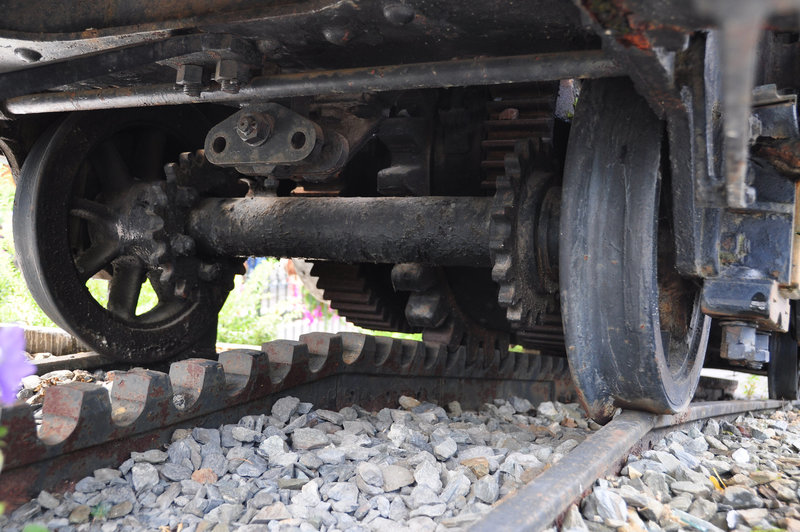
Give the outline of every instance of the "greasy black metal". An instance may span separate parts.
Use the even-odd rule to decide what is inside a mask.
[[[600,478],[616,466],[618,462],[626,457],[628,452],[654,425],[656,416],[642,412],[626,411],[585,440],[559,462],[544,472],[532,482],[518,491],[516,495],[503,501],[483,519],[469,529],[473,532],[526,531],[538,531],[548,526]]]
[[[222,50],[236,49],[242,51],[249,50],[252,56],[252,47],[245,41],[235,36],[220,34],[197,34],[172,37],[160,41],[131,45],[120,48],[88,54],[5,73],[0,75],[0,101],[15,97],[33,93],[116,72],[120,72],[166,60],[198,52],[213,53],[218,57]]]
[[[201,201],[191,212],[187,230],[203,250],[222,256],[269,256],[314,258],[346,262],[377,262],[388,263],[417,262],[442,265],[485,266],[489,265],[488,228],[491,198],[459,197],[385,198],[303,198],[255,197],[239,199],[210,199]]]
[[[544,169],[553,156],[545,148],[536,145],[530,140],[517,141],[514,153],[505,155],[505,175],[497,178],[492,215],[490,243],[493,263],[492,279],[499,284],[498,300],[501,306],[506,309],[506,317],[513,328],[523,330],[541,323],[541,316],[547,313],[558,313],[558,304],[555,295],[557,283],[546,274],[538,258],[542,241],[539,237],[540,228],[540,211],[548,191],[556,182],[555,174]],[[558,219],[550,220],[549,230],[551,238],[555,236]]]
[[[570,400],[575,397],[564,358],[516,353],[499,354],[475,364],[467,364],[464,349],[450,352],[440,345],[350,333],[313,333],[302,336],[300,342],[281,340],[265,343],[260,350],[237,350],[221,353],[218,360],[191,359],[173,363],[168,374],[142,369],[116,373],[110,394],[104,387],[78,382],[50,388],[44,400],[41,429],[37,432],[32,406],[22,403],[0,409],[0,423],[9,429],[4,450],[6,460],[0,485],[0,499],[13,504],[35,495],[42,489],[51,490],[65,479],[75,480],[100,467],[117,464],[129,457],[131,451],[142,451],[167,442],[175,428],[235,423],[242,415],[266,413],[279,395],[292,394],[321,408],[340,408],[355,402],[366,408],[383,408],[404,393],[442,404],[458,399],[466,408],[475,408],[497,396],[516,394],[534,400]],[[184,407],[176,408],[175,396],[179,393]]]
[[[52,371],[61,370],[74,370],[78,369],[87,370],[113,366],[118,364],[118,361],[111,357],[106,356],[93,352],[81,352],[76,353],[50,357],[33,361],[36,368],[36,374],[42,376]]]
[[[732,415],[741,413],[782,408],[786,405],[785,401],[766,400],[695,403],[685,412],[675,415],[658,416],[642,412],[624,411],[598,431],[590,436],[560,461],[520,490],[515,495],[504,500],[480,521],[470,528],[471,532],[527,531],[536,532],[551,526],[563,512],[593,486],[595,481],[607,474],[616,472],[633,447],[652,430],[669,427],[670,429],[698,420]]]
[[[310,156],[317,143],[317,134],[318,126],[314,122],[282,105],[272,103],[250,106],[232,115],[216,125],[207,133],[205,144],[205,155],[210,162],[219,166],[247,169],[252,167],[263,168],[262,175],[268,174],[275,165],[296,164]],[[269,133],[261,143],[255,144],[244,139],[239,131],[240,120],[249,116],[258,117],[270,121]]]
[[[597,78],[623,75],[623,71],[601,51],[581,51],[470,59],[436,62],[308,72],[257,77],[235,94],[220,91],[206,92],[195,98],[175,90],[174,84],[50,93],[31,94],[6,100],[4,109],[11,114],[21,114],[130,107],[158,106],[209,102],[230,103],[256,102],[290,97],[361,93],[464,86],[487,85],[580,78]]]
[[[191,243],[179,233],[184,221],[174,218],[197,198],[193,191],[164,180],[164,164],[183,150],[199,145],[204,137],[205,120],[189,107],[166,111],[142,110],[110,111],[95,114],[74,113],[39,140],[25,161],[15,200],[13,227],[21,269],[34,298],[50,318],[95,351],[139,364],[194,350],[213,350],[218,312],[231,286],[233,274],[223,261],[211,261],[221,270],[215,279],[201,280],[202,260],[192,252]],[[99,271],[112,272],[108,308],[101,306],[85,287],[88,279]],[[140,287],[146,273],[159,298],[159,305],[144,313],[134,316]],[[137,203],[138,199],[149,199],[154,203]],[[120,150],[121,143],[128,142],[127,150]],[[199,186],[205,181],[198,178],[193,183]]]
[[[607,421],[618,405],[663,413],[683,410],[693,395],[702,365],[710,322],[699,310],[695,286],[680,279],[669,259],[670,239],[663,238],[666,221],[659,219],[660,160],[663,126],[626,79],[590,81],[583,86],[571,131],[563,183],[559,271],[562,309],[567,352],[584,407],[595,420]]]

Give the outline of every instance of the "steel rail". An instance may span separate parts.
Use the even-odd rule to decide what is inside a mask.
[[[527,531],[534,532],[542,530],[550,526],[599,479],[618,468],[633,448],[654,430],[677,427],[698,420],[756,411],[777,409],[786,405],[787,401],[769,400],[751,401],[730,401],[695,403],[685,412],[673,415],[657,415],[634,411],[625,411],[595,433],[591,435],[560,461],[520,490],[513,496],[506,499],[470,528],[471,532]]]
[[[190,96],[179,90],[172,84],[31,94],[7,99],[3,107],[6,112],[13,115],[54,112],[200,103],[220,103],[237,104],[302,96],[328,95],[481,85],[489,85],[580,78],[596,78],[624,75],[624,70],[601,50],[580,51],[469,59],[284,74],[256,77],[234,94],[218,90],[202,92],[199,97]]]

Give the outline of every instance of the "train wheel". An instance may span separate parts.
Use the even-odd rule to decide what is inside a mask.
[[[800,368],[798,362],[798,344],[796,336],[797,332],[794,323],[795,306],[793,301],[792,310],[792,317],[790,331],[786,333],[773,333],[770,339],[770,360],[767,370],[769,399],[797,400],[800,381]]]
[[[205,130],[202,118],[191,110],[135,110],[72,114],[40,138],[23,164],[15,201],[13,224],[17,255],[28,286],[37,302],[51,319],[96,351],[133,363],[157,361],[185,354],[213,353],[218,313],[230,289],[232,274],[229,265],[203,262],[193,249],[193,242],[181,233],[181,208],[187,209],[198,191],[165,179],[164,164],[177,158],[179,153],[202,144]],[[139,303],[142,286],[148,281],[155,293],[152,309],[142,309]],[[95,298],[90,291],[91,278],[108,280],[107,288],[94,286]]]
[[[668,194],[661,195],[663,125],[625,78],[587,82],[583,87],[571,129],[564,175],[560,230],[560,290],[568,359],[581,399],[588,413],[599,422],[608,421],[617,406],[643,409],[659,413],[677,412],[688,404],[697,385],[707,343],[710,321],[699,309],[700,284],[681,277],[674,268]]]

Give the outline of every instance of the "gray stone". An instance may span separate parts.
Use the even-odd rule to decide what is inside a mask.
[[[750,462],[750,456],[747,450],[743,448],[739,448],[730,455],[733,461],[739,464],[745,464]]]
[[[235,470],[237,474],[243,477],[260,477],[268,468],[267,462],[259,456],[254,455],[242,461]]]
[[[604,519],[608,519],[616,522],[623,523],[627,522],[628,516],[626,503],[620,496],[606,488],[595,488],[591,494],[584,499],[584,514],[588,512],[598,516]]]
[[[93,471],[93,476],[99,481],[104,483],[108,483],[115,479],[121,478],[122,474],[119,470],[115,469],[107,468],[101,468]]]
[[[275,503],[263,508],[255,515],[251,521],[252,524],[260,524],[267,523],[274,520],[278,521],[292,518],[291,514],[285,505],[281,502],[277,502]]]
[[[477,498],[488,504],[493,504],[497,499],[499,495],[499,484],[497,474],[493,475],[486,475],[479,479],[474,486],[474,493]]]
[[[59,506],[60,502],[57,498],[48,492],[43,490],[37,498],[37,502],[44,508],[52,510]]]
[[[224,503],[210,511],[206,514],[205,519],[213,523],[232,524],[243,512],[243,506],[240,504],[234,504]]]
[[[521,398],[517,396],[512,396],[510,400],[510,404],[513,408],[515,412],[522,414],[526,414],[533,409],[533,406],[529,400],[524,398]]]
[[[323,462],[327,464],[331,464],[336,465],[343,463],[345,459],[345,452],[340,449],[333,447],[328,447],[317,450],[315,454]]]
[[[279,399],[274,403],[271,412],[272,416],[285,424],[297,410],[301,401],[294,397],[288,396]]]
[[[335,482],[330,484],[330,487],[327,492],[327,497],[334,502],[330,505],[334,511],[346,513],[352,513],[359,507],[358,500],[359,491],[355,484],[348,482]]]
[[[420,516],[432,517],[438,517],[444,514],[447,508],[444,503],[437,504],[421,506],[415,509],[410,512],[410,517],[412,518]]]
[[[415,486],[406,500],[406,503],[410,509],[415,509],[421,506],[433,504],[438,504],[443,501],[435,492],[426,486]]]
[[[717,511],[717,505],[715,502],[702,498],[696,498],[689,509],[689,514],[704,520],[708,521],[713,518]]]
[[[91,512],[91,508],[86,505],[79,505],[71,511],[68,518],[70,524],[80,524],[88,522]]]
[[[261,437],[261,433],[255,430],[240,426],[236,426],[231,429],[231,434],[232,438],[240,442],[249,443],[255,441]]]
[[[541,402],[537,407],[537,415],[546,417],[547,418],[553,419],[559,416],[559,413],[555,406],[552,402]]]
[[[157,485],[159,481],[159,477],[158,470],[151,463],[138,463],[132,467],[132,482],[136,492],[140,493]]]
[[[186,480],[190,478],[192,473],[192,469],[186,466],[173,463],[166,463],[161,469],[161,475],[168,480],[175,482],[178,482],[182,480]]]
[[[93,477],[85,477],[77,482],[74,489],[78,492],[83,493],[90,493],[102,490],[107,485],[103,482],[99,481]]]
[[[442,483],[439,471],[437,467],[426,461],[424,461],[418,466],[413,475],[418,485],[425,486],[429,488],[437,494],[441,492],[442,488]]]
[[[162,510],[168,508],[174,501],[176,497],[180,494],[181,488],[180,483],[174,483],[169,485],[165,491],[160,495],[158,497],[156,501],[156,506]]]
[[[434,454],[439,460],[445,461],[452,457],[457,451],[457,444],[453,439],[448,437],[438,443],[433,447]]]
[[[722,503],[736,509],[760,508],[764,506],[763,500],[751,489],[739,486],[728,486],[723,492]]]
[[[168,457],[167,453],[156,449],[152,449],[142,453],[134,452],[131,453],[131,458],[136,462],[144,462],[152,464],[157,464],[162,463],[166,461]]]
[[[384,481],[382,473],[380,469],[377,465],[367,462],[358,464],[357,469],[357,476],[369,485],[382,487]]]
[[[382,489],[386,492],[392,492],[404,487],[411,485],[415,481],[414,476],[408,468],[398,465],[384,465],[380,467],[384,483]]]
[[[319,418],[334,424],[342,426],[344,420],[344,416],[337,412],[323,409],[319,409],[315,411]]]
[[[574,532],[579,531],[589,531],[583,519],[577,506],[573,503],[568,509],[564,517],[561,530],[564,531],[570,531]]]
[[[200,469],[211,469],[219,478],[228,472],[229,463],[227,458],[220,453],[215,453],[207,454],[203,459]]]
[[[107,515],[107,519],[117,519],[125,516],[131,513],[133,509],[133,504],[129,501],[125,501],[120,503],[113,505],[110,509]]]
[[[101,491],[104,500],[114,504],[118,504],[126,501],[135,502],[136,498],[135,494],[131,488],[127,485],[113,485]]]
[[[292,446],[296,449],[309,450],[324,447],[330,443],[329,437],[323,432],[317,429],[311,428],[301,428],[296,430],[292,434]]]
[[[197,427],[192,430],[192,436],[197,443],[214,447],[219,447],[221,446],[219,430]]]
[[[674,494],[687,493],[693,496],[708,497],[710,494],[710,489],[705,485],[687,481],[675,481],[670,487]]]

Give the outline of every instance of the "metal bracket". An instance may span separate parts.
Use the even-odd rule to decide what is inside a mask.
[[[208,160],[213,164],[224,167],[235,167],[241,173],[267,175],[278,165],[296,164],[310,156],[318,142],[322,141],[321,131],[315,123],[283,106],[273,103],[250,106],[234,114],[211,129],[206,138],[205,145],[205,153]]]
[[[704,313],[713,317],[739,319],[755,323],[757,327],[762,329],[787,333],[789,326],[790,301],[780,294],[778,283],[774,281],[761,279],[747,279],[743,280],[727,279],[711,279],[705,281],[701,298],[701,308]]]

